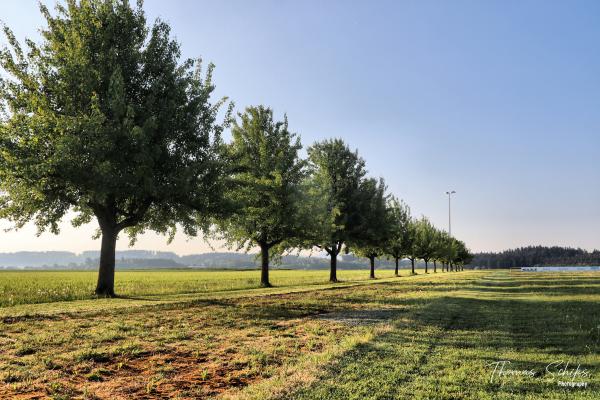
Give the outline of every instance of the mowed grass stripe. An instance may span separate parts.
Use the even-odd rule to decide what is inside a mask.
[[[412,312],[395,323],[392,331],[377,337],[370,343],[360,346],[329,367],[320,380],[288,397],[294,399],[557,399],[600,399],[600,330],[597,298],[583,295],[577,300],[556,301],[560,294],[522,293],[520,299],[507,299],[500,288],[528,287],[530,279],[544,286],[569,286],[562,282],[586,280],[592,286],[600,281],[599,276],[590,274],[576,278],[560,275],[536,276],[504,272],[498,272],[490,276],[484,276],[469,288],[470,297],[461,296],[465,291],[447,292],[442,296],[425,300],[414,308]],[[592,373],[585,379],[590,384],[588,388],[578,390],[558,387],[557,377],[545,371],[547,364],[570,360],[573,370],[579,362]],[[508,361],[507,368],[518,370],[533,369],[538,373],[533,377],[520,375],[491,379],[493,362]],[[477,288],[493,288],[494,299],[484,290],[485,297],[477,298]]]
[[[455,290],[458,280],[468,280],[474,273],[422,275],[409,278],[395,278],[386,283],[382,280],[331,290],[311,290],[307,292],[270,295],[251,295],[251,291],[241,297],[123,309],[101,308],[94,313],[65,313],[56,318],[24,318],[3,324],[0,333],[0,396],[62,397],[90,395],[109,399],[148,398],[203,398],[226,395],[244,398],[241,388],[254,389],[255,384],[265,382],[267,390],[250,398],[265,398],[264,394],[281,392],[289,388],[286,380],[268,382],[287,371],[293,376],[295,371],[299,384],[319,371],[320,362],[299,363],[299,360],[328,360],[345,347],[350,348],[369,339],[381,324],[386,325],[389,311],[402,314],[408,311],[414,302],[447,291]],[[383,317],[373,324],[349,323],[337,317],[348,313],[369,316],[377,314]]]

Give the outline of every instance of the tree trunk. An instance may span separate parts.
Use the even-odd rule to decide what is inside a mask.
[[[433,262],[434,268],[434,273],[437,273],[437,268],[436,261],[434,258]]]
[[[424,260],[425,262],[425,272],[427,275],[428,271],[428,260]]]
[[[116,243],[118,232],[114,227],[103,226],[102,230],[101,247],[97,285],[95,291],[96,295],[104,297],[115,297],[114,287],[115,269],[115,259]]]
[[[415,274],[415,264],[414,259],[415,258],[411,259],[412,273],[413,274]]]
[[[261,253],[261,284],[260,282],[261,287],[271,287],[269,280],[269,247],[264,243],[260,243]]]
[[[375,279],[375,256],[369,256],[370,264],[370,279]]]
[[[452,271],[453,273],[454,270],[452,262],[450,262],[449,265],[450,271]]]
[[[335,248],[332,248],[332,252],[330,254],[331,259],[330,260],[330,276],[329,281],[333,283],[334,283],[338,282],[337,277],[337,255],[335,251]]]
[[[396,257],[395,260],[395,276],[399,276],[399,258]]]

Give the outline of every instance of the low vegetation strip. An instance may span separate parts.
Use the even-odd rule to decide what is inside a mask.
[[[191,270],[155,270],[117,271],[118,282],[116,288],[117,294],[128,297],[152,297],[160,299],[173,295],[198,294],[259,288],[260,270],[229,271]],[[94,292],[97,276],[96,272],[90,271],[0,271],[0,308],[14,305],[91,299],[95,297]],[[279,287],[299,287],[309,285],[327,283],[329,271],[320,270],[273,270],[271,276],[273,285]],[[370,279],[367,271],[360,270],[344,270],[339,273],[341,281],[362,281]],[[389,278],[394,276],[393,270],[380,270],[376,275],[381,278]],[[401,271],[401,275],[408,276],[411,272]]]
[[[326,291],[314,286],[268,289],[280,291],[252,296],[253,289],[237,297],[218,296],[165,304],[138,305],[124,309],[86,301],[30,305],[59,307],[84,303],[98,304],[96,310],[65,312],[54,318],[23,318],[0,324],[0,398],[53,398],[122,399],[134,398],[323,399],[397,399],[410,398],[433,399],[557,399],[561,398],[598,399],[600,380],[600,329],[598,325],[600,292],[573,295],[583,287],[597,288],[600,278],[583,272],[575,278],[549,274],[545,281],[539,274],[473,271],[458,273],[421,275],[344,285]],[[558,386],[558,365],[545,372],[547,364],[570,361],[569,372],[578,365],[588,373],[573,380],[587,383],[586,387]],[[510,361],[510,370],[534,369],[538,376],[493,376],[492,362]],[[545,289],[559,288],[559,294],[530,290],[540,287]],[[517,288],[523,288],[514,298],[506,297]],[[564,289],[573,283],[576,289]]]
[[[428,276],[420,272],[410,276],[407,272],[398,277],[383,273],[375,280],[365,278],[365,271],[350,271],[345,277],[354,279],[343,280],[334,284],[328,283],[323,279],[315,280],[325,275],[325,271],[318,271],[314,279],[303,284],[299,282],[306,282],[302,276],[306,271],[281,271],[287,278],[288,285],[275,286],[268,288],[262,288],[257,285],[253,285],[242,289],[219,290],[219,272],[203,271],[206,280],[215,283],[213,290],[159,295],[144,295],[134,296],[125,294],[118,298],[108,299],[97,298],[89,293],[85,300],[41,302],[34,298],[34,302],[30,304],[23,304],[12,306],[0,307],[0,319],[5,322],[27,318],[44,318],[62,314],[79,313],[84,312],[93,314],[107,310],[118,310],[142,307],[166,306],[177,303],[186,303],[190,304],[214,299],[264,296],[332,289],[359,285],[376,284],[398,280],[424,279]],[[154,271],[158,273],[150,280],[157,284],[160,282],[160,271]],[[137,272],[137,276],[143,277],[142,272]],[[278,282],[286,283],[285,279]]]

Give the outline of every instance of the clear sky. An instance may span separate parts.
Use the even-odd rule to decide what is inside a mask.
[[[447,198],[444,193],[448,188],[458,191],[453,200],[453,233],[475,251],[494,250],[532,244],[577,246],[589,249],[600,247],[600,8],[598,1],[231,1],[177,1],[147,0],[144,7],[150,20],[159,17],[170,23],[186,57],[201,57],[216,64],[215,79],[218,95],[228,95],[240,110],[248,105],[263,104],[273,107],[278,117],[287,112],[291,128],[300,134],[305,146],[323,138],[342,137],[366,159],[370,174],[384,177],[393,193],[407,201],[416,215],[425,214],[439,227],[447,228]],[[76,230],[66,224],[62,235],[36,237],[31,226],[17,233],[0,233],[0,251],[33,250],[82,250],[99,248],[99,242],[91,240],[94,225]],[[2,0],[0,17],[20,38],[38,38],[37,29],[43,22],[34,0]],[[148,233],[134,248],[176,251],[184,255],[209,249],[200,239],[189,241],[180,236],[168,247],[164,239]],[[126,249],[128,243],[123,238],[118,249]]]

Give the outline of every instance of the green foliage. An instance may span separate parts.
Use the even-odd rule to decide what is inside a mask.
[[[392,196],[389,201],[388,205],[389,211],[389,226],[390,232],[389,239],[386,245],[385,249],[388,255],[396,260],[403,258],[410,253],[411,249],[410,230],[409,226],[411,221],[410,209],[408,205]]]
[[[434,238],[434,253],[432,257],[434,259],[441,262],[448,263],[449,252],[448,247],[452,239],[446,231],[436,230]]]
[[[70,211],[75,211],[74,227],[97,219],[102,242],[97,294],[113,296],[116,236],[125,231],[132,243],[139,234],[149,229],[173,238],[179,226],[188,236],[208,231],[215,222],[221,236],[238,249],[259,245],[263,256],[263,268],[268,266],[270,249],[276,256],[292,248],[319,248],[331,255],[331,281],[335,281],[336,258],[343,248],[373,259],[387,253],[397,260],[402,257],[443,260],[462,266],[472,257],[463,243],[440,233],[425,218],[412,222],[408,207],[394,199],[389,201],[383,180],[366,179],[365,162],[340,139],[321,141],[308,148],[308,161],[299,158],[300,139],[288,130],[287,118],[276,123],[269,107],[248,107],[232,128],[233,142],[226,146],[220,136],[230,121],[232,105],[226,110],[224,123],[217,123],[217,115],[227,99],[211,102],[213,65],[203,74],[200,61],[181,60],[180,47],[170,36],[170,26],[159,20],[148,26],[140,1],[135,7],[124,1],[108,0],[68,1],[58,4],[53,16],[45,6],[39,6],[46,21],[40,45],[28,40],[25,51],[10,29],[3,28],[9,46],[0,51],[0,63],[3,73],[0,83],[0,217],[10,220],[17,229],[32,220],[41,234],[45,229],[57,234],[60,220]]]
[[[435,229],[431,223],[426,217],[423,217],[416,221],[416,251],[415,255],[426,262],[427,262],[434,257],[436,249],[436,244],[435,237],[436,233]]]
[[[188,60],[180,62],[180,45],[171,39],[169,26],[159,20],[148,28],[140,2],[135,9],[126,2],[91,0],[56,5],[56,15],[52,15],[44,5],[40,7],[48,26],[42,30],[43,44],[28,41],[26,54],[11,31],[3,28],[11,48],[0,51],[0,66],[8,76],[0,81],[0,218],[10,219],[17,229],[33,219],[40,233],[46,229],[58,234],[58,223],[70,209],[78,214],[71,222],[77,226],[97,218],[103,239],[97,294],[114,296],[114,251],[117,235],[124,229],[133,243],[137,234],[147,229],[166,234],[172,239],[179,223],[187,235],[196,235],[199,227],[207,228],[209,215],[221,212],[221,203],[223,163],[219,155],[223,126],[216,123],[217,112],[225,100],[210,103],[212,90],[212,64],[203,78],[199,62]]]
[[[222,235],[230,244],[235,244],[240,248],[258,245],[267,250],[273,248],[278,254],[290,246],[293,240],[299,237],[302,224],[300,208],[301,193],[300,185],[305,176],[306,162],[300,159],[298,153],[302,147],[299,138],[288,130],[287,118],[279,122],[273,121],[273,114],[271,109],[260,106],[247,108],[245,113],[239,115],[241,122],[235,122],[232,129],[233,141],[226,149],[235,167],[226,197],[234,206],[235,210],[230,217],[216,222]]]
[[[418,221],[414,218],[410,218],[407,226],[406,243],[406,247],[407,251],[405,256],[410,259],[415,259],[419,258],[418,228]]]
[[[434,241],[434,250],[431,258],[442,262],[448,264],[462,266],[469,263],[472,260],[473,256],[467,248],[465,243],[450,236],[446,231],[437,231],[434,236],[433,243]]]
[[[211,81],[212,65],[203,78],[199,63],[189,59],[180,63],[180,47],[170,36],[170,27],[160,20],[148,27],[141,7],[133,8],[126,2],[92,0],[79,2],[71,1],[56,7],[56,15],[52,15],[44,5],[40,7],[48,26],[42,30],[43,43],[37,44],[28,40],[26,53],[8,28],[3,28],[10,46],[0,52],[0,66],[8,76],[0,82],[0,217],[9,219],[19,228],[32,219],[41,233],[46,229],[58,234],[58,223],[69,209],[78,213],[72,224],[79,225],[98,217],[101,228],[118,232],[125,229],[132,239],[145,229],[174,234],[176,222],[182,223],[187,234],[196,234],[198,224],[191,211],[198,210],[203,214],[218,209],[220,162],[217,150],[223,126],[216,123],[216,115],[224,100],[212,104],[209,99],[214,87]]]
[[[538,265],[600,265],[600,250],[596,249],[591,251],[579,248],[575,248],[554,246],[550,247],[542,246],[528,246],[519,248],[511,249],[500,252],[489,252],[477,253],[471,263],[471,265],[478,266],[483,266],[491,268],[528,267]]]
[[[370,258],[378,257],[385,254],[387,244],[390,240],[394,227],[391,225],[396,222],[392,220],[392,215],[388,206],[389,197],[386,193],[386,186],[382,178],[378,180],[372,178],[366,179],[361,182],[359,203],[361,220],[357,234],[350,241],[350,246],[357,255]]]
[[[316,143],[308,149],[310,172],[310,176],[305,184],[307,196],[305,211],[312,216],[305,232],[307,247],[316,246],[335,256],[341,251],[343,245],[357,236],[361,227],[362,219],[360,206],[361,184],[366,173],[364,160],[358,156],[358,152],[354,152],[340,139],[332,139]]]
[[[453,252],[454,256],[453,262],[459,266],[463,266],[469,263],[473,258],[473,256],[467,248],[464,242],[458,240],[454,240],[453,243],[454,248]]]

